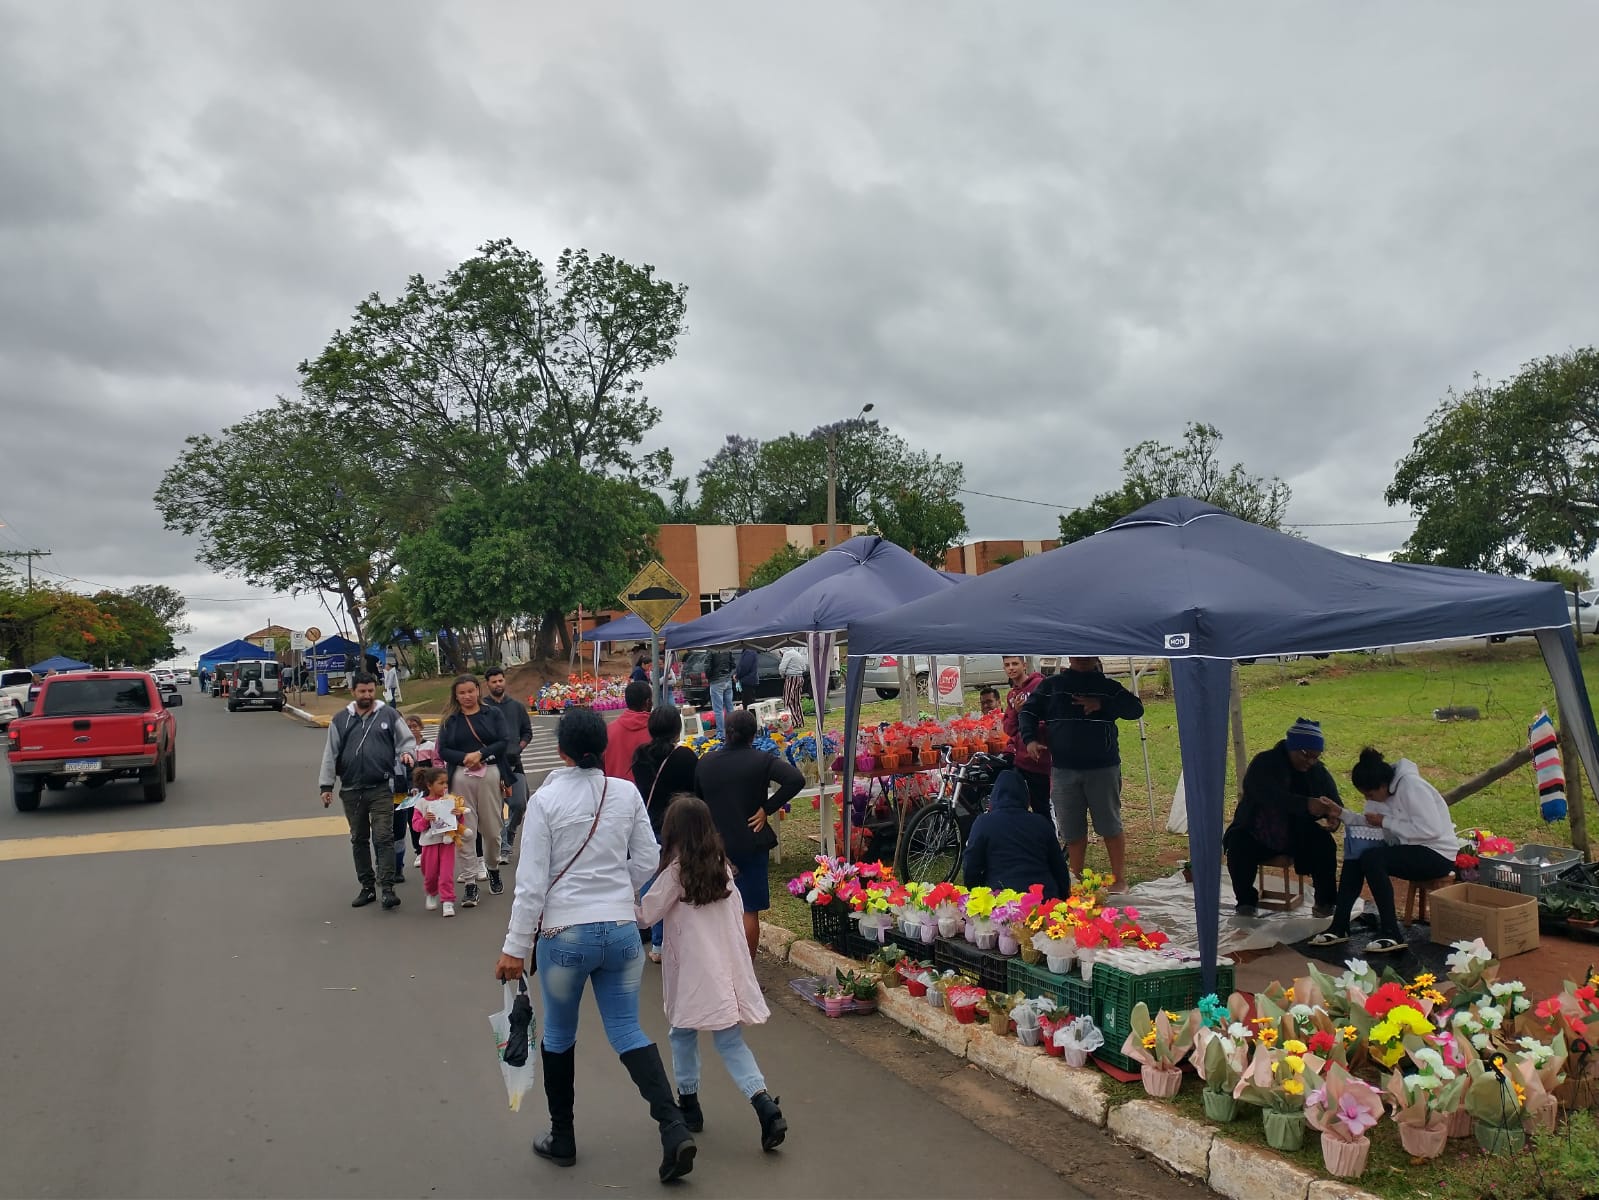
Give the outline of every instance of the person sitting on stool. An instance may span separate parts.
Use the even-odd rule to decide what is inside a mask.
[[[1017,770],[1009,769],[996,776],[989,809],[975,820],[962,860],[966,887],[986,886],[996,890],[1011,889],[1024,893],[1035,884],[1042,884],[1045,899],[1061,899],[1070,895],[1070,875],[1051,817],[1031,810],[1028,785]]]
[[[1379,936],[1366,946],[1366,954],[1390,953],[1406,949],[1407,943],[1397,920],[1391,876],[1415,882],[1449,877],[1460,842],[1443,796],[1421,776],[1415,764],[1406,758],[1389,765],[1377,749],[1366,747],[1351,773],[1351,782],[1368,800],[1364,813],[1353,813],[1328,800],[1320,805],[1325,816],[1336,817],[1345,825],[1379,827],[1385,840],[1344,863],[1333,922],[1329,929],[1310,939],[1314,946],[1335,946],[1347,941],[1352,908],[1364,885],[1370,892],[1378,912]]]
[[[1256,881],[1260,865],[1273,858],[1290,856],[1297,874],[1311,876],[1314,888],[1314,916],[1333,916],[1337,892],[1337,849],[1329,830],[1318,823],[1324,807],[1314,802],[1324,800],[1336,807],[1338,792],[1330,772],[1320,763],[1325,743],[1319,723],[1300,717],[1276,746],[1254,756],[1244,775],[1238,807],[1223,840],[1238,916],[1260,916]]]

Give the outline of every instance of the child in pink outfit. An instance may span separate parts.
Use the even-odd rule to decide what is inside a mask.
[[[428,806],[437,807],[437,801],[451,801],[454,808],[460,809],[464,803],[448,792],[448,771],[440,766],[418,767],[413,778],[421,795],[412,811],[412,827],[419,835],[426,908],[430,911],[442,905],[442,916],[455,916],[455,892],[454,867],[457,844],[461,834],[459,817],[455,826],[444,830],[431,814]]]

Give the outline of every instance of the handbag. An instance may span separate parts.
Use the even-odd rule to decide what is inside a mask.
[[[569,861],[551,880],[546,890],[546,900],[558,882],[567,874],[589,844],[596,831],[608,791],[608,777],[602,785],[602,791],[591,826],[582,843]],[[543,920],[542,913],[535,931],[533,952],[530,956],[528,974],[537,974],[537,944],[543,936]]]

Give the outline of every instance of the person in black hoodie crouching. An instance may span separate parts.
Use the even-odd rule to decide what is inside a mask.
[[[1030,810],[1030,794],[1025,780],[1014,769],[1001,772],[996,779],[989,809],[974,822],[964,856],[964,876],[967,887],[985,886],[997,890],[1009,888],[1024,893],[1035,884],[1042,884],[1045,899],[1060,899],[1070,895],[1070,873],[1051,818]]]

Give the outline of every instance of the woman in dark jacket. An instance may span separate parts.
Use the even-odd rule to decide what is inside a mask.
[[[1050,817],[1031,811],[1028,784],[1017,769],[1001,772],[995,780],[989,810],[975,820],[963,858],[964,879],[968,887],[986,886],[996,890],[1009,889],[1025,892],[1035,884],[1042,884],[1045,899],[1059,899],[1070,895],[1070,874]]]
[[[651,740],[637,748],[633,756],[632,773],[635,785],[644,798],[652,827],[659,842],[664,815],[674,796],[695,791],[698,757],[692,748],[681,745],[682,719],[679,710],[673,705],[658,705],[649,714],[647,729]],[[650,961],[660,962],[663,942],[663,922],[656,922],[651,931]],[[649,890],[646,885],[639,897]]]
[[[457,851],[457,882],[466,884],[462,908],[475,907],[479,901],[478,881],[488,880],[491,893],[498,895],[504,890],[499,870],[487,868],[483,855],[484,844],[499,850],[505,794],[499,767],[507,753],[511,738],[504,716],[496,706],[482,704],[478,677],[469,674],[456,677],[436,743],[436,754],[449,769],[451,790],[466,801],[465,830]]]
[[[752,747],[758,724],[752,712],[738,709],[729,718],[724,747],[699,761],[695,791],[709,806],[735,872],[735,883],[743,900],[745,930],[751,954],[755,953],[759,936],[759,914],[770,908],[768,866],[770,850],[777,845],[776,828],[768,822],[804,787],[804,776],[783,758]]]
[[[753,647],[744,646],[740,652],[735,673],[736,682],[740,693],[742,706],[746,707],[755,700],[759,681],[759,654]]]

